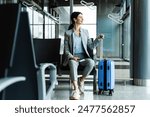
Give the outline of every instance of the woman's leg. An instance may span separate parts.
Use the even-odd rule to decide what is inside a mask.
[[[70,73],[70,77],[73,84],[75,90],[78,89],[78,86],[77,82],[78,78],[77,80],[78,76],[78,73],[77,68],[78,70],[79,63],[74,60],[70,60],[69,63]]]
[[[81,81],[85,79],[91,72],[93,69],[95,65],[95,63],[93,59],[89,58],[87,58],[87,60],[86,58],[84,62],[83,60],[80,64],[85,67],[84,68],[82,75]]]
[[[80,63],[80,64],[85,67],[82,74],[82,78],[81,76],[78,81],[79,89],[82,95],[83,93],[84,95],[84,81],[85,79],[90,73],[92,71],[95,64],[94,60],[90,58],[86,58],[88,59],[84,59],[86,60]]]
[[[69,62],[70,74],[71,81],[73,85],[74,89],[72,92],[70,99],[79,99],[80,97],[78,84],[77,80],[78,82],[78,74],[77,70],[79,65],[79,63],[74,60],[70,60]]]

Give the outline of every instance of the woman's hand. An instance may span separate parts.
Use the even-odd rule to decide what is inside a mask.
[[[73,60],[77,61],[81,58],[78,57],[75,57],[74,55]]]
[[[100,34],[95,38],[99,40],[105,39],[104,38],[104,34]]]

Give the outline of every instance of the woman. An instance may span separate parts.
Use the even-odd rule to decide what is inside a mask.
[[[102,39],[105,37],[102,34],[97,37],[94,41],[95,42],[91,42],[91,39],[89,39],[89,34],[87,30],[80,27],[83,22],[83,16],[81,12],[73,12],[71,15],[71,19],[72,23],[69,27],[68,31],[65,32],[64,46],[64,50],[65,58],[64,65],[65,65],[69,64],[70,72],[70,77],[72,82],[73,88],[72,93],[70,97],[70,99],[76,99],[76,100],[80,99],[80,95],[84,93],[84,82],[85,78],[89,75],[93,68],[95,64],[93,59],[91,57],[87,49],[88,48],[95,49],[93,48],[97,47],[100,41],[100,39]],[[79,64],[85,67],[83,71],[82,76],[78,79],[77,75],[78,77],[77,71]]]

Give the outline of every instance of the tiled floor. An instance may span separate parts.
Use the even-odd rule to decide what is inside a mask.
[[[119,60],[115,61],[115,85],[114,92],[112,96],[108,96],[106,91],[104,95],[93,94],[93,89],[92,91],[93,86],[89,79],[89,82],[85,82],[85,91],[84,95],[81,95],[81,100],[150,100],[150,87],[138,86],[132,85],[132,78],[130,78],[129,70],[129,63],[124,61],[120,61]],[[66,80],[64,81],[61,79],[55,89],[53,94],[51,98],[53,100],[69,100],[69,96],[71,95],[70,85],[69,83],[69,79],[68,81],[66,77]],[[92,79],[90,80],[92,81]]]
[[[102,95],[94,94],[93,93],[92,88],[92,84],[88,83],[85,84],[85,91],[84,95],[81,95],[81,100],[150,100],[150,87],[136,86],[129,84],[128,83],[125,85],[121,82],[116,82],[114,92],[112,96],[108,96],[107,93],[109,92],[104,92],[106,93]],[[69,90],[70,88],[69,89],[69,84],[65,82],[63,82],[59,83],[59,84],[54,91],[54,93],[52,97],[52,100],[69,100],[69,97],[71,93],[71,90]]]

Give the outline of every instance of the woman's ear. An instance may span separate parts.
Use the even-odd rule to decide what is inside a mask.
[[[73,18],[74,22],[78,21],[76,19],[76,18]]]

